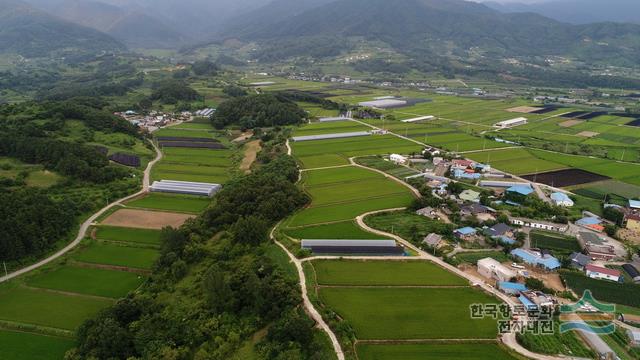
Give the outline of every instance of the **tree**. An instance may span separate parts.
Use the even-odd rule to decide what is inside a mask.
[[[269,227],[266,221],[256,216],[249,216],[247,217],[242,217],[235,222],[230,228],[230,231],[233,235],[234,240],[239,243],[251,245],[257,245],[268,240],[268,231]]]
[[[224,87],[223,92],[223,93],[231,97],[238,97],[247,95],[247,94],[246,90],[240,87],[232,85],[231,85]]]

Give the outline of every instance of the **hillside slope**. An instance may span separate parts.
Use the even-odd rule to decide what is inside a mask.
[[[40,57],[72,50],[76,53],[88,52],[92,53],[118,51],[124,50],[124,46],[118,41],[104,33],[59,19],[25,3],[13,0],[0,0],[0,53],[17,53],[26,57]]]

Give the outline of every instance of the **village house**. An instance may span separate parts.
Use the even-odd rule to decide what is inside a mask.
[[[520,302],[524,305],[527,310],[532,311],[536,311],[543,307],[554,307],[555,303],[552,297],[539,291],[522,291],[519,298]]]
[[[629,338],[629,345],[635,347],[640,347],[640,329],[638,330],[627,329],[627,335]]]
[[[454,236],[460,240],[465,241],[472,241],[476,240],[477,230],[471,227],[465,227],[454,230]]]
[[[591,258],[588,256],[578,252],[575,252],[570,255],[569,259],[571,262],[571,267],[576,268],[574,269],[584,270],[585,266],[591,263]]]
[[[446,241],[441,237],[443,236],[433,233],[431,233],[425,237],[422,242],[422,243],[431,247],[437,249],[445,245],[446,245]]]
[[[627,263],[622,265],[623,270],[629,275],[634,282],[635,283],[640,283],[640,273],[635,266],[632,265]]]
[[[621,272],[616,270],[597,266],[589,264],[585,266],[585,274],[589,277],[595,279],[604,280],[608,280],[616,282],[622,282],[622,277]]]
[[[543,254],[542,252],[531,249],[518,248],[511,251],[511,255],[517,258],[530,265],[537,266],[550,271],[555,270],[561,267],[560,261],[556,258],[549,254]]]
[[[523,284],[512,282],[500,282],[497,284],[499,290],[508,295],[516,296],[520,294],[520,293],[528,290],[526,286]]]
[[[419,215],[432,219],[436,219],[438,217],[436,212],[435,209],[434,209],[430,207],[426,207],[416,211],[416,214]]]
[[[550,195],[550,198],[554,205],[562,207],[570,207],[574,206],[574,202],[567,194],[560,192],[555,192]]]
[[[389,158],[391,162],[392,162],[398,165],[403,165],[407,163],[407,157],[397,154],[391,154]]]
[[[473,203],[468,205],[461,207],[460,213],[462,217],[466,217],[473,216],[478,218],[479,220],[484,221],[495,219],[492,215],[496,213],[495,209],[482,205],[478,203]]]
[[[513,225],[521,226],[529,228],[545,230],[550,231],[563,233],[568,230],[569,226],[565,224],[559,224],[541,221],[529,219],[519,218],[511,218],[510,220]]]
[[[599,245],[590,243],[586,243],[585,250],[592,259],[608,261],[616,258],[615,250],[613,246],[609,245]]]
[[[460,159],[456,159],[452,161],[451,169],[456,169],[464,170],[469,169],[473,169],[475,166],[475,162],[468,160]]]
[[[465,190],[458,196],[460,200],[477,203],[480,201],[480,193],[477,192],[472,190],[466,189],[468,190]]]
[[[477,261],[477,265],[478,273],[483,276],[487,278],[496,280],[500,282],[505,282],[509,281],[514,278],[517,277],[517,273],[511,269],[503,265],[495,259],[491,258],[485,258]]]

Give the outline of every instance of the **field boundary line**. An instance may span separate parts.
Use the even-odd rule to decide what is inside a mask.
[[[381,288],[400,289],[404,288],[411,289],[415,288],[438,289],[438,288],[445,289],[470,288],[470,285],[324,285],[318,284],[317,287],[322,288]]]
[[[449,344],[472,343],[477,343],[498,344],[498,340],[495,338],[454,338],[450,339],[446,338],[436,338],[434,339],[362,339],[358,339],[357,343],[370,344],[412,344],[416,343],[433,344]]]
[[[114,302],[116,302],[118,298],[114,298],[97,295],[85,294],[69,291],[60,290],[48,288],[38,287],[26,285],[21,285],[21,287],[26,289],[56,294],[72,297],[77,297],[90,299],[103,300]]]
[[[298,171],[303,172],[304,172],[320,170],[334,169],[337,168],[349,167],[353,166],[350,164],[346,164],[344,165],[340,165],[324,167],[312,168],[305,169],[301,169]]]
[[[152,270],[124,266],[104,264],[100,263],[95,263],[73,260],[72,264],[80,267],[89,268],[93,268],[118,271],[126,272],[144,275],[150,275],[152,272]]]
[[[59,337],[72,338],[75,336],[75,331],[66,329],[59,328],[40,325],[20,322],[5,320],[0,320],[0,329],[4,329],[8,331],[13,331],[29,333],[40,335],[57,336]]]
[[[147,193],[150,185],[150,173],[153,166],[162,159],[163,155],[157,146],[153,141],[149,140],[156,152],[156,158],[148,163],[143,175],[142,189],[135,193],[115,201],[104,207],[95,213],[81,224],[80,228],[76,237],[73,241],[55,253],[46,258],[41,260],[36,263],[23,268],[1,277],[0,278],[0,283],[2,283],[39,268],[61,257],[79,245],[86,236],[89,229],[92,225],[101,215],[128,200],[143,194]]]

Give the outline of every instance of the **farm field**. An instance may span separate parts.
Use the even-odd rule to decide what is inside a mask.
[[[408,360],[447,360],[454,359],[477,360],[507,360],[516,359],[496,344],[471,343],[439,344],[396,344],[392,345],[380,344],[369,344],[363,343],[357,345],[357,352],[359,360],[395,360],[399,359]]]
[[[558,234],[541,231],[530,231],[531,247],[546,249],[558,254],[567,256],[574,252],[580,252],[581,248],[578,242],[575,238],[558,235]]]
[[[346,221],[329,224],[310,226],[299,228],[294,228],[284,229],[284,233],[289,236],[298,239],[358,239],[369,240],[384,239],[384,237],[371,233],[365,231],[358,227],[354,221]]]
[[[322,302],[350,323],[354,329],[357,337],[364,340],[376,339],[494,339],[497,334],[497,325],[494,319],[470,320],[469,306],[474,303],[487,303],[496,300],[472,288],[356,288],[340,287],[338,288],[320,288],[319,295]],[[388,326],[391,324],[398,324],[398,326]]]
[[[339,260],[321,260],[312,262],[318,285],[334,285],[347,286],[351,285],[402,286],[469,286],[468,281],[430,262],[422,261],[361,261]]]
[[[640,285],[626,283],[622,284],[589,278],[581,273],[571,271],[561,270],[560,274],[568,287],[578,294],[582,294],[586,290],[590,290],[595,298],[599,301],[606,303],[612,303],[624,305],[631,307],[640,307]]]
[[[63,359],[65,352],[73,347],[75,343],[72,339],[34,334],[23,332],[19,332],[0,330],[0,347],[3,359],[16,360],[42,360]]]
[[[490,251],[484,252],[475,252],[457,253],[455,256],[456,259],[462,263],[467,263],[471,264],[476,265],[479,260],[489,257],[494,259],[500,262],[506,262],[510,260],[510,259],[504,252],[500,251]]]
[[[155,245],[160,245],[161,237],[160,239],[161,233],[159,230],[147,229],[139,229],[119,227],[114,227],[101,225],[96,227],[96,238],[102,240],[106,240],[119,242],[144,244]]]
[[[132,268],[137,269],[150,269],[159,255],[158,251],[154,249],[131,247],[93,241],[80,251],[72,256],[77,261],[94,264],[99,264]]]
[[[75,330],[86,319],[94,315],[102,309],[112,304],[114,300],[91,298],[53,293],[35,289],[31,289],[15,286],[2,286],[0,290],[0,320],[51,327],[68,330]]]
[[[397,211],[393,212],[387,212],[371,215],[364,218],[365,223],[372,228],[395,234],[407,240],[414,241],[422,241],[428,234],[433,233],[443,234],[453,230],[452,225],[448,225],[436,220],[433,220],[409,211]]]
[[[316,141],[294,142],[291,144],[295,157],[307,168],[324,167],[328,166],[345,165],[349,163],[347,158],[357,156],[386,154],[393,153],[416,153],[422,150],[421,146],[392,135],[373,135],[364,137],[341,139],[315,140]],[[328,149],[331,149],[332,156],[327,156]]]
[[[112,270],[72,266],[66,265],[49,271],[45,270],[38,274],[27,279],[26,284],[32,287],[91,295],[114,298],[124,297],[128,292],[140,286],[144,280],[140,275],[134,273]]]
[[[526,149],[522,148],[511,149],[488,151],[465,154],[465,156],[475,161],[491,165],[493,168],[517,175],[522,175],[540,172],[563,169],[568,166],[549,160],[543,160],[538,158]]]
[[[169,128],[163,128],[154,132],[154,136],[159,137],[183,137],[204,138],[213,138],[213,133],[209,131],[203,130],[193,130],[179,129],[171,127]]]
[[[209,198],[200,196],[178,195],[171,194],[151,193],[144,197],[127,203],[127,207],[142,208],[158,210],[176,211],[190,213],[199,213],[205,209],[209,205],[211,200]]]
[[[557,319],[554,321],[555,333],[552,335],[541,336],[528,333],[516,335],[518,342],[527,348],[537,353],[543,354],[577,356],[587,358],[593,358],[594,354],[575,332],[560,333],[559,322]]]
[[[179,227],[187,220],[195,216],[188,214],[152,211],[124,208],[126,209],[120,209],[115,212],[102,221],[102,224],[114,226],[149,229],[161,229],[166,226]]]
[[[350,220],[363,213],[381,209],[403,207],[409,205],[413,197],[410,191],[405,187],[397,183],[385,179],[383,175],[364,169],[353,167],[338,168],[308,171],[304,173],[302,186],[312,196],[312,202],[309,208],[304,209],[296,214],[287,222],[287,226],[292,227]],[[371,193],[372,186],[376,189],[375,194]]]

